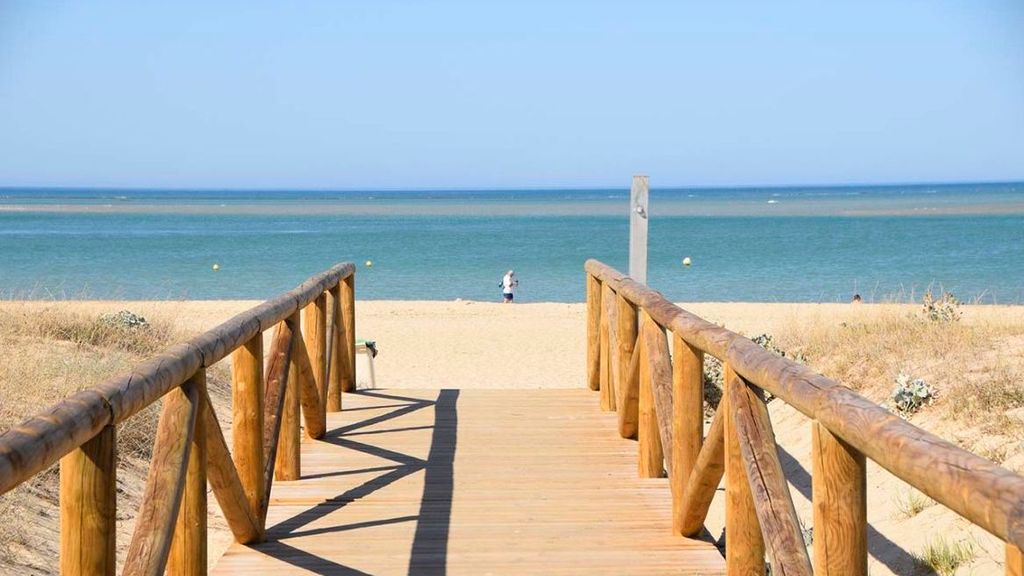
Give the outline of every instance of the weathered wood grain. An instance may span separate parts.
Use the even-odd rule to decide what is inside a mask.
[[[601,363],[600,406],[603,411],[615,411],[617,407],[617,381],[617,365],[616,320],[616,295],[608,285],[602,285],[602,292],[601,301],[602,305],[601,324]]]
[[[292,342],[299,339],[294,336],[294,325],[290,319],[278,324],[274,334],[267,366],[267,372],[264,427],[261,433],[263,448],[264,468],[262,478],[264,488],[263,497],[257,508],[262,522],[266,517],[270,494],[274,479],[281,434],[291,362]]]
[[[644,341],[648,347],[647,354],[650,367],[650,374],[652,389],[652,396],[659,437],[663,452],[665,470],[670,474],[672,469],[672,449],[673,443],[672,428],[673,398],[672,390],[673,382],[673,370],[668,341],[665,331],[645,314],[643,331]]]
[[[616,335],[619,372],[617,381],[618,385],[616,389],[616,405],[619,421],[619,433],[624,438],[633,437],[636,433],[638,421],[638,367],[632,364],[632,360],[639,333],[637,308],[626,299],[616,296],[616,320],[617,330]]]
[[[772,561],[772,574],[780,576],[809,576],[813,573],[804,543],[800,525],[786,479],[779,461],[776,442],[766,405],[760,394],[753,391],[740,378],[733,378],[727,382],[725,393],[728,394],[735,431],[763,540],[767,543]]]
[[[703,444],[693,471],[688,477],[683,494],[682,513],[680,533],[686,537],[696,536],[702,529],[716,491],[722,480],[725,469],[724,438],[725,418],[721,405],[715,413],[706,439]]]
[[[341,289],[339,284],[331,287],[328,293],[328,297],[330,312],[330,320],[328,324],[328,353],[327,357],[328,369],[327,412],[335,412],[342,410],[342,375],[347,372],[348,356],[343,350],[344,332],[342,314]]]
[[[682,536],[685,516],[684,511],[684,494],[687,482],[696,467],[703,440],[703,352],[688,345],[681,337],[673,335],[672,384],[672,458],[673,466],[669,473],[673,505],[673,532]]]
[[[622,383],[623,391],[622,397],[618,401],[626,406],[619,411],[618,430],[622,438],[636,439],[639,425],[639,414],[640,350],[642,346],[642,335],[638,332],[630,358],[626,374],[627,380]],[[635,416],[627,420],[626,416],[631,414]]]
[[[274,476],[275,480],[298,480],[301,474],[300,429],[300,392],[298,388],[301,374],[295,349],[304,347],[301,335],[298,331],[299,313],[297,312],[285,322],[293,333],[289,340],[290,354],[287,383],[284,389],[284,396],[281,410]],[[307,371],[306,378],[310,377]]]
[[[867,575],[867,517],[866,462],[865,457],[817,422],[812,422],[812,484],[814,527],[813,551],[815,572],[823,576]]]
[[[63,576],[90,576],[97,575],[112,576],[116,570],[116,432],[112,424],[100,429],[97,435],[63,457],[60,461],[60,532],[61,536],[60,571]]]
[[[180,510],[199,406],[200,393],[194,381],[190,380],[177,389],[170,391],[164,398],[146,484],[132,539],[127,552],[123,573],[132,576],[163,576],[166,567],[178,515]]]
[[[588,388],[595,391],[600,390],[600,334],[601,312],[601,286],[599,281],[590,274],[586,274],[587,314],[587,354],[586,363]]]
[[[730,394],[724,394],[718,409],[724,413],[726,499],[725,500],[726,566],[729,574],[758,575],[763,576],[766,572],[764,541],[740,446],[739,435],[736,429],[736,420]],[[723,367],[724,381],[728,390],[732,382],[737,381],[737,376],[727,363]]]
[[[208,559],[207,541],[208,535],[207,477],[206,470],[207,464],[206,409],[204,405],[207,401],[206,382],[206,374],[204,369],[200,369],[190,380],[191,385],[196,387],[198,405],[181,502],[167,564],[167,575],[172,576],[203,576],[207,575]]]
[[[256,508],[251,506],[248,495],[244,489],[227,445],[216,415],[208,397],[205,393],[201,406],[203,410],[207,453],[207,471],[208,481],[236,541],[243,544],[248,544],[263,541],[264,531]]]
[[[661,478],[664,470],[664,454],[655,404],[654,375],[651,361],[652,353],[656,354],[655,343],[651,342],[646,327],[651,322],[645,311],[641,311],[641,322],[644,327],[639,362],[639,370],[638,471],[641,478]]]
[[[355,299],[355,275],[349,275],[340,281],[340,295],[342,307],[343,341],[342,346],[347,358],[346,368],[341,375],[341,384],[343,393],[355,390],[356,382],[356,365],[355,352],[356,330]]]
[[[303,325],[304,346],[309,365],[311,369],[318,397],[317,405],[319,408],[315,424],[310,424],[314,414],[305,414],[306,426],[306,433],[312,438],[321,438],[322,434],[316,436],[313,430],[326,430],[326,413],[324,409],[327,401],[327,376],[328,368],[326,355],[327,351],[327,300],[326,293],[322,293],[304,309]],[[308,400],[303,402],[304,410],[307,405],[312,405]]]
[[[315,381],[314,372],[305,344],[302,339],[294,339],[291,361],[295,368],[294,383],[299,392],[299,397],[307,436],[316,439],[323,438],[326,430],[326,415],[321,402],[321,391],[317,386]],[[293,376],[289,375],[291,381]]]
[[[251,510],[258,511],[263,500],[265,487],[263,479],[265,466],[263,437],[265,388],[263,374],[263,341],[262,334],[258,334],[232,353],[232,435],[234,462]]]

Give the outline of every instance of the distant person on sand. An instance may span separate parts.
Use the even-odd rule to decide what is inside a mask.
[[[853,298],[851,303],[855,304],[859,304],[862,303],[862,299],[860,295],[861,294],[854,294]]]
[[[514,290],[518,283],[513,270],[509,270],[504,276],[501,283],[503,299],[503,303],[512,303],[514,298]]]

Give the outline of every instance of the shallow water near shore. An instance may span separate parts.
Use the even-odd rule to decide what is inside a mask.
[[[522,281],[517,299],[525,301],[583,301],[583,260],[593,256],[625,271],[628,251],[628,190],[424,191],[416,192],[244,192],[0,189],[0,294],[21,298],[174,298],[179,299],[266,298],[341,260],[359,263],[357,290],[361,299],[494,300],[500,298],[499,280],[505,269],[514,268]],[[917,299],[929,286],[954,291],[961,299],[990,303],[1024,303],[1024,184],[973,184],[949,186],[655,190],[651,194],[649,283],[672,299],[690,301],[847,301],[856,292],[870,301]],[[688,255],[694,264],[687,269],[680,262]]]

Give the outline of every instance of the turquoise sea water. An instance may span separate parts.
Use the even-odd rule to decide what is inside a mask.
[[[593,256],[625,271],[628,246],[628,190],[364,192],[188,192],[0,189],[0,293],[7,297],[58,298],[266,298],[337,261],[357,261],[357,296],[368,299],[499,300],[499,280],[505,269],[514,268],[522,281],[517,299],[525,301],[583,301],[583,261]],[[928,286],[941,286],[967,300],[1024,304],[1024,184],[815,188],[653,190],[651,196],[649,285],[679,301],[847,301],[856,291],[868,300],[917,299]],[[694,260],[690,269],[680,265],[686,255]]]

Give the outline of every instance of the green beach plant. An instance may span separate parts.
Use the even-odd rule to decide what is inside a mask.
[[[890,396],[893,408],[901,417],[906,418],[928,405],[932,404],[937,396],[937,390],[921,378],[914,378],[908,374],[900,372],[896,379],[896,384]]]
[[[921,552],[913,556],[920,567],[942,576],[953,576],[959,567],[967,564],[976,557],[975,546],[969,541],[950,542],[944,538],[940,537],[927,543]]]

